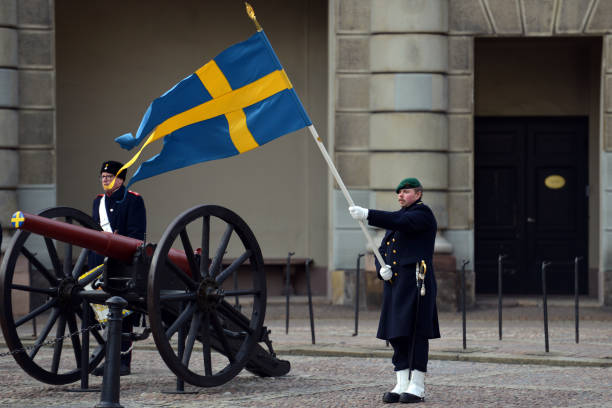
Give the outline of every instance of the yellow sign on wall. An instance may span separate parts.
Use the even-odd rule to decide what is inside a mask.
[[[560,189],[565,186],[566,181],[565,178],[559,175],[550,175],[545,178],[544,182],[546,186],[550,189]]]

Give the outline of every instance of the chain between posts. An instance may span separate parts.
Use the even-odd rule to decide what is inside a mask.
[[[90,326],[86,328],[78,330],[72,333],[70,333],[61,337],[57,337],[53,339],[45,341],[39,345],[35,344],[22,348],[17,349],[12,351],[4,352],[0,352],[0,358],[7,356],[11,356],[22,352],[26,352],[33,349],[37,348],[41,348],[45,346],[52,345],[60,341],[62,341],[76,335],[82,334],[93,329],[103,329],[104,325],[102,323],[98,323]],[[128,350],[120,352],[122,356],[131,352],[133,348],[133,344]]]

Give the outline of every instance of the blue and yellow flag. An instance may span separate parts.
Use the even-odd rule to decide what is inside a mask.
[[[259,31],[246,41],[231,46],[151,103],[141,122],[135,137],[130,134],[122,135],[114,140],[127,150],[139,145],[148,134],[147,140],[140,150],[123,168],[128,168],[136,161],[144,148],[156,140],[163,139],[164,145],[160,153],[141,164],[128,184],[162,173],[205,161],[228,157],[246,152],[286,134],[310,125],[310,120],[266,36],[263,31]]]

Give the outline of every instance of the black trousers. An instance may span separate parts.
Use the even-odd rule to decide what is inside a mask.
[[[410,350],[412,345],[411,341],[413,337],[397,337],[397,338],[388,339],[394,350],[392,361],[395,371],[398,371],[410,368]],[[415,347],[413,355],[414,362],[412,367],[418,371],[427,372],[429,344],[428,338],[420,336],[417,333],[415,341]]]

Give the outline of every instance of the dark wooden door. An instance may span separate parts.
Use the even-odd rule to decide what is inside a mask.
[[[542,260],[552,261],[547,280],[549,293],[568,294],[573,292],[573,260],[575,256],[587,256],[588,197],[587,192],[587,118],[475,118],[475,250],[476,289],[478,293],[497,293],[497,256],[505,253],[503,282],[504,294],[530,294],[541,293],[541,279],[540,266]],[[587,289],[587,260],[580,264],[580,284],[583,294]]]

